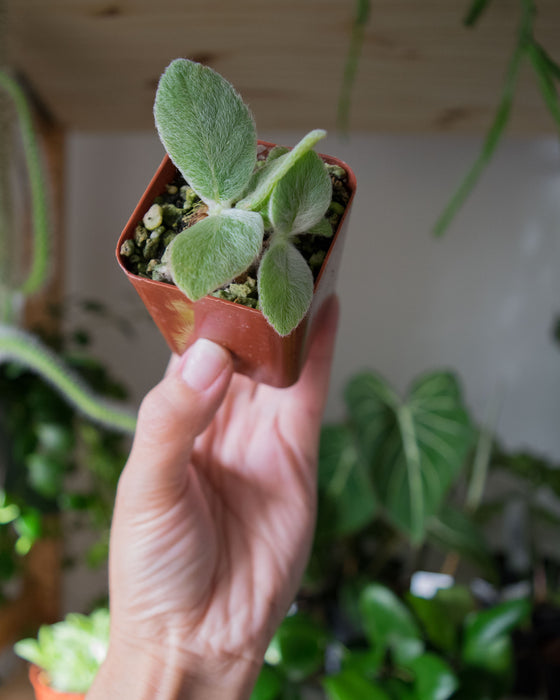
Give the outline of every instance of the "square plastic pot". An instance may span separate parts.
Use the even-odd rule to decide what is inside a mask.
[[[35,665],[31,665],[29,669],[29,678],[34,690],[36,700],[85,700],[85,694],[73,693],[66,693],[54,690],[43,681],[43,677],[41,669]]]
[[[290,335],[283,337],[277,334],[258,310],[211,296],[192,302],[174,285],[137,276],[126,269],[120,250],[124,241],[133,238],[136,227],[155,199],[165,191],[166,185],[174,180],[177,174],[176,168],[166,155],[120,236],[116,251],[118,263],[140,296],[172,352],[180,355],[199,338],[209,339],[227,348],[234,356],[235,370],[257,381],[278,387],[286,387],[297,381],[306,356],[306,341],[315,316],[322,304],[334,291],[348,224],[349,213],[356,187],[356,177],[348,165],[333,157],[320,155],[325,162],[342,166],[348,175],[347,182],[350,192],[350,197],[315,283],[313,302],[306,316]],[[270,149],[275,144],[259,141],[261,148]]]

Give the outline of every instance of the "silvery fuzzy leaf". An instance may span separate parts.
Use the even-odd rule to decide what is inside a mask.
[[[175,283],[191,300],[195,301],[228,282],[246,270],[259,253],[262,246],[264,229],[261,216],[256,213],[229,209],[201,220],[177,236],[171,244],[168,259],[172,276]]]
[[[314,151],[309,151],[299,158],[279,182],[272,192],[269,205],[269,217],[275,230],[282,234],[294,235],[306,231],[317,224],[323,217],[330,204],[332,195],[332,183],[322,160]]]
[[[287,153],[271,160],[253,176],[248,193],[236,206],[243,209],[256,210],[260,209],[269,198],[274,188],[290,169],[301,157],[312,149],[317,142],[326,136],[326,131],[318,129],[310,132],[291,150]]]
[[[332,237],[334,232],[331,224],[326,218],[322,218],[313,226],[306,231],[306,233],[316,235],[320,235],[328,238]]]
[[[161,77],[156,94],[154,113],[159,136],[171,159],[193,189],[207,204],[220,203],[227,205],[244,194],[256,163],[257,143],[255,127],[251,113],[231,84],[213,70],[209,68],[185,59],[177,59],[170,64]]]
[[[300,252],[286,238],[276,238],[262,258],[258,274],[258,286],[260,307],[266,319],[280,335],[285,336],[295,329],[307,312],[311,304],[313,293],[313,277],[310,269]]]

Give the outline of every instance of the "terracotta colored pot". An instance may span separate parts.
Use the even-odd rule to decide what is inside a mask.
[[[121,243],[134,236],[134,231],[155,198],[165,191],[165,186],[176,177],[177,169],[166,155],[119,238],[116,254],[119,264],[141,297],[172,351],[180,355],[197,339],[202,337],[223,345],[233,354],[236,371],[249,376],[257,381],[283,388],[294,383],[298,378],[306,356],[306,340],[314,317],[326,298],[334,292],[348,221],[348,216],[356,187],[356,176],[345,163],[333,157],[321,156],[327,163],[339,165],[347,171],[350,199],[336,231],[316,281],[313,302],[307,315],[293,332],[285,337],[278,335],[258,310],[211,296],[192,302],[174,285],[139,277],[126,269],[120,254]],[[259,141],[262,146],[270,148],[275,144]]]
[[[78,693],[66,693],[57,691],[49,687],[42,679],[43,671],[38,667],[34,665],[31,665],[29,671],[29,677],[35,693],[36,700],[85,700],[85,695]]]

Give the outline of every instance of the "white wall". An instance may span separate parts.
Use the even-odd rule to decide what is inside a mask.
[[[551,343],[550,333],[555,314],[560,311],[560,159],[556,140],[506,140],[476,191],[444,239],[434,240],[429,229],[475,155],[480,140],[474,137],[353,135],[348,141],[330,137],[320,149],[344,159],[355,169],[359,184],[339,286],[343,311],[327,415],[330,420],[342,415],[341,390],[352,373],[366,367],[378,369],[402,390],[417,373],[442,366],[456,369],[463,379],[467,400],[480,420],[497,393],[502,404],[498,431],[510,447],[528,447],[560,459],[560,351]],[[114,260],[114,248],[120,232],[164,152],[153,134],[72,134],[68,141],[68,246],[67,291],[72,295],[98,298],[138,322],[138,338],[129,343],[106,325],[99,329],[96,351],[130,384],[135,384],[135,401],[160,377],[168,358],[167,349]],[[261,137],[291,146],[302,135],[298,133],[266,133]]]

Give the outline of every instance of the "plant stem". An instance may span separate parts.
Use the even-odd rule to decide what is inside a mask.
[[[535,11],[534,0],[522,0],[522,16],[518,33],[518,40],[508,66],[500,101],[494,119],[486,136],[479,156],[465,177],[434,226],[434,235],[439,236],[443,235],[473,189],[485,167],[491,159],[504,133],[510,117],[518,78],[523,59],[531,42]]]
[[[560,101],[554,80],[559,79],[560,73],[560,67],[555,64],[540,45],[533,38],[528,47],[528,54],[532,65],[537,75],[540,90],[544,101],[559,131],[560,131]]]
[[[346,61],[338,104],[337,119],[337,126],[339,131],[344,134],[348,133],[349,123],[349,117],[351,101],[351,94],[355,81],[361,52],[363,45],[366,27],[369,19],[371,6],[370,0],[356,0],[356,10],[348,52]]]
[[[490,4],[491,0],[473,0],[471,5],[464,18],[463,22],[466,26],[470,27],[474,26],[484,12]]]
[[[496,395],[490,407],[488,419],[482,428],[479,437],[476,448],[471,477],[468,486],[465,502],[466,510],[472,513],[477,510],[482,500],[486,484],[494,440],[495,429],[501,404],[501,399]]]
[[[48,382],[72,405],[89,419],[117,432],[134,433],[136,425],[136,418],[130,411],[113,404],[109,401],[94,394],[76,374],[72,371],[49,349],[35,337],[28,333],[10,326],[0,325],[0,364],[11,361],[24,366],[39,375]]]

